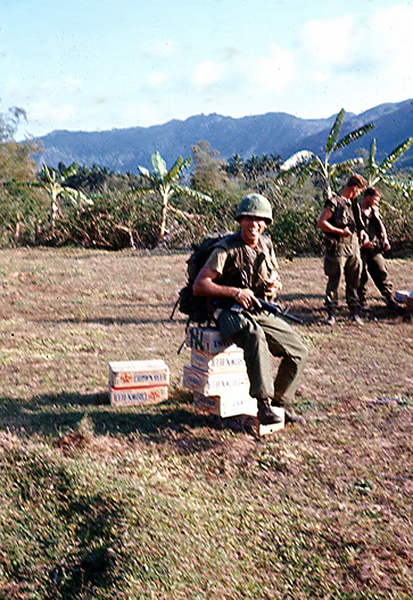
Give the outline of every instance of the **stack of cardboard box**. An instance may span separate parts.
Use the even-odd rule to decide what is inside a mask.
[[[225,344],[218,330],[213,328],[192,327],[188,329],[186,343],[191,351],[191,364],[183,367],[183,385],[193,391],[195,406],[205,411],[225,418],[241,415],[257,416],[257,401],[249,395],[249,381],[242,349],[233,344]],[[271,427],[271,432],[284,427],[284,422]],[[283,409],[278,409],[283,413]]]
[[[156,403],[167,399],[170,373],[169,369],[163,360],[147,360],[145,361],[118,361],[109,363],[109,385],[110,403],[113,405],[132,405],[146,403]]]

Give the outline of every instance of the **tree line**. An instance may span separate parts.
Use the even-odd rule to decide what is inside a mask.
[[[127,247],[153,248],[161,245],[170,248],[188,248],[209,233],[234,230],[233,216],[235,207],[242,196],[254,190],[268,197],[273,207],[274,221],[269,230],[279,253],[288,256],[321,253],[322,237],[315,224],[327,195],[339,190],[351,172],[360,172],[370,184],[379,186],[383,197],[382,208],[395,255],[413,254],[413,189],[411,171],[398,171],[396,163],[413,143],[412,136],[403,141],[379,163],[376,159],[377,151],[376,139],[356,157],[341,162],[333,160],[340,150],[374,129],[374,123],[368,123],[342,137],[340,133],[345,113],[344,108],[339,112],[320,154],[303,150],[284,160],[277,154],[254,156],[244,159],[237,153],[226,161],[204,141],[200,141],[191,148],[192,156],[187,158],[179,157],[169,168],[158,151],[152,155],[152,170],[137,165],[136,173],[116,173],[101,165],[59,164],[56,168],[43,164],[39,170],[36,164],[36,155],[39,151],[35,141],[15,142],[14,135],[25,111],[15,108],[0,114],[0,246],[23,245],[69,245],[116,250]]]

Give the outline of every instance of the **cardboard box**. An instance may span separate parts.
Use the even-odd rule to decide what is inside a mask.
[[[191,348],[191,366],[206,372],[212,373],[228,371],[239,372],[241,371],[246,372],[246,366],[244,358],[244,351],[240,348],[231,346],[230,348],[216,354],[213,354],[199,350],[195,348]]]
[[[221,352],[227,348],[233,347],[234,349],[238,347],[230,342],[224,343],[218,329],[212,328],[190,327],[187,332],[186,341],[187,346],[192,349],[192,348],[213,354]]]
[[[395,292],[395,300],[400,303],[406,303],[410,292],[407,290],[399,290]]]
[[[109,384],[110,388],[120,389],[125,388],[138,388],[146,386],[165,386],[169,385],[169,369],[163,360],[147,360],[145,361],[118,361],[109,363]]]
[[[183,371],[183,386],[206,396],[221,395],[225,392],[231,391],[234,394],[239,392],[243,387],[249,389],[249,380],[246,372],[228,372],[208,373],[191,366],[184,366]]]
[[[130,388],[124,389],[120,388],[110,388],[109,392],[110,394],[110,405],[138,405],[148,403],[155,403],[167,400],[168,396],[168,386],[149,386],[151,387]]]
[[[194,392],[194,405],[198,408],[208,413],[217,415],[221,417],[229,417],[244,414],[246,415],[257,416],[257,401],[249,395],[247,388],[238,393],[229,395],[225,394],[221,396],[207,396]]]

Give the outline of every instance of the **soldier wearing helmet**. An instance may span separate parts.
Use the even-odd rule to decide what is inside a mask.
[[[239,224],[239,230],[217,244],[195,281],[193,289],[195,295],[212,298],[218,307],[215,313],[216,322],[224,340],[233,342],[243,348],[250,384],[250,395],[257,399],[259,420],[263,424],[277,423],[281,419],[272,411],[271,406],[287,406],[293,400],[295,391],[302,375],[307,356],[307,350],[299,336],[284,319],[256,309],[260,307],[259,299],[273,299],[282,287],[278,275],[278,267],[271,240],[264,233],[267,226],[272,223],[272,212],[269,200],[256,192],[243,197],[236,210],[235,217]],[[271,354],[282,359],[274,381],[272,375]],[[290,410],[286,410],[286,422],[295,422],[300,419]]]

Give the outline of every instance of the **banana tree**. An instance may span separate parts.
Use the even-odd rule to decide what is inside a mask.
[[[311,151],[303,150],[296,153],[289,158],[281,165],[280,170],[279,177],[288,174],[293,174],[297,175],[299,185],[301,185],[307,177],[318,175],[322,180],[327,195],[331,196],[332,192],[337,191],[337,180],[339,176],[352,172],[354,169],[363,165],[363,158],[352,158],[336,163],[331,163],[330,160],[333,153],[347,146],[352,142],[360,138],[376,126],[374,123],[369,123],[350,132],[340,139],[339,137],[345,114],[345,110],[341,109],[336,118],[325,145],[323,157],[321,157]]]
[[[49,194],[50,200],[50,224],[52,237],[54,236],[56,220],[60,209],[60,201],[67,200],[76,206],[80,206],[86,204],[92,205],[94,202],[79,190],[63,185],[68,178],[76,173],[78,168],[77,163],[74,163],[67,168],[61,170],[57,170],[49,167],[44,163],[39,175],[39,181],[38,186],[43,188]]]
[[[393,151],[388,154],[379,165],[376,161],[376,139],[374,138],[370,146],[370,150],[366,167],[368,186],[374,186],[379,183],[383,183],[389,187],[408,196],[413,192],[413,184],[410,180],[387,173],[393,166],[397,160],[402,157],[413,144],[413,137],[409,137],[396,147]],[[397,210],[389,204],[382,200],[383,203],[393,210]]]
[[[185,194],[199,200],[213,201],[210,197],[186,186],[180,185],[178,182],[183,172],[190,165],[191,157],[184,160],[180,155],[172,167],[168,171],[165,161],[157,150],[152,156],[152,161],[153,171],[151,172],[144,167],[138,166],[139,172],[148,180],[149,186],[147,187],[142,186],[140,189],[148,189],[153,190],[159,194],[162,203],[161,212],[161,216],[157,240],[158,244],[164,240],[166,232],[166,227],[168,211],[171,210],[187,218],[188,214],[172,206],[170,203],[171,198],[175,195]]]

